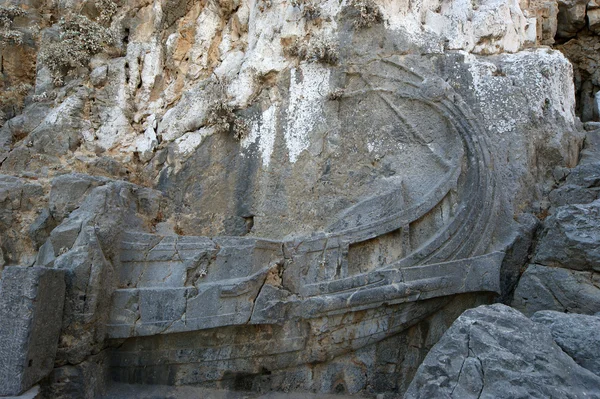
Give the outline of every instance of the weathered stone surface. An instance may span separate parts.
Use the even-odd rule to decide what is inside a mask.
[[[51,207],[59,218],[69,215],[51,232],[49,237],[38,253],[37,264],[42,265],[48,265],[57,257],[72,248],[78,238],[87,236],[86,229],[92,228],[102,243],[103,250],[108,252],[110,257],[115,256],[119,246],[120,234],[125,228],[140,229],[146,229],[151,228],[158,218],[164,205],[163,197],[160,192],[124,182],[91,177],[87,179],[79,175],[67,175],[58,179],[58,186],[64,182],[74,182],[77,189],[70,194],[61,193],[51,194]]]
[[[109,382],[109,354],[107,349],[99,353],[89,356],[81,363],[74,365],[67,365],[56,367],[52,372],[40,385],[42,398],[65,399],[95,399],[102,396],[106,392],[106,387]],[[114,399],[120,399],[120,396],[115,396]]]
[[[535,313],[531,318],[534,322],[542,324],[549,328],[556,343],[571,357],[581,366],[600,376],[600,359],[597,357],[600,352],[600,317],[596,316],[573,314],[566,314],[561,312],[551,311],[541,311]]]
[[[600,61],[600,43],[595,35],[580,35],[556,47],[571,61],[574,66],[575,86],[577,98],[577,112],[583,122],[594,121],[600,121],[600,114],[598,113],[596,99],[595,95],[600,87],[600,69],[597,67]]]
[[[26,392],[20,395],[16,396],[4,396],[1,398],[6,399],[44,399],[41,393],[39,384],[37,385],[32,388]]]
[[[56,225],[56,220],[52,216],[47,208],[44,208],[37,217],[34,221],[29,227],[29,236],[35,244],[37,248],[41,247],[48,237],[50,233]]]
[[[588,28],[592,31],[597,34],[600,34],[600,7],[593,9],[588,9],[586,16],[587,16],[588,24]]]
[[[27,265],[31,265],[31,257],[35,250],[29,241],[28,232],[28,225],[35,217],[36,207],[44,204],[44,189],[41,184],[24,179],[6,175],[0,175],[0,250],[4,254],[0,259],[0,269],[6,264],[16,264],[23,263]]]
[[[116,286],[114,266],[110,260],[119,253],[118,244],[125,226],[142,229],[157,217],[161,204],[161,193],[123,182],[98,180],[105,184],[92,189],[86,196],[89,186],[88,181],[79,177],[67,176],[65,180],[75,182],[78,188],[81,181],[83,189],[74,193],[72,197],[64,196],[58,198],[75,198],[82,203],[59,226],[52,231],[49,238],[40,251],[37,263],[51,265],[66,272],[66,296],[62,330],[57,359],[60,364],[77,364],[105,348],[106,326],[110,310],[111,295]],[[59,203],[70,204],[68,200]]]
[[[562,268],[549,267],[538,265],[529,265],[519,281],[511,305],[525,314],[529,316],[538,311],[545,310],[555,310],[561,312],[592,314],[600,311],[600,276],[593,272],[580,272]]]
[[[587,188],[577,185],[565,184],[554,190],[548,195],[552,205],[556,207],[573,204],[587,204],[592,202],[599,198],[600,198],[600,187]]]
[[[528,262],[534,240],[534,235],[540,225],[539,220],[534,216],[530,214],[522,214],[518,220],[520,224],[519,228],[515,231],[515,238],[506,250],[506,254],[501,266],[500,275],[500,295],[497,302],[508,304],[512,300],[513,294],[523,270],[524,265]]]
[[[587,125],[586,130],[587,130],[586,135],[585,144],[580,154],[580,164],[582,165],[590,163],[597,163],[600,156],[600,122],[589,122],[583,125]]]
[[[60,105],[49,112],[41,123],[33,129],[29,135],[25,140],[28,140],[36,151],[40,153],[56,156],[65,155],[79,146],[81,139],[79,131],[84,130],[85,126],[83,118],[85,104],[88,93],[84,87],[79,87],[77,91],[69,97],[64,100]]]
[[[4,162],[13,147],[38,125],[41,123],[50,108],[49,104],[36,103],[26,107],[26,109],[23,113],[8,120],[0,129],[0,162]]]
[[[573,38],[586,24],[586,12],[588,0],[559,0],[558,3],[559,10],[557,20],[557,36],[561,38]]]
[[[106,322],[113,285],[113,273],[112,266],[105,258],[97,238],[92,228],[87,228],[73,248],[69,251],[55,260],[53,267],[64,271],[66,275],[66,287],[65,310],[62,320],[62,328],[57,357],[59,364],[69,363],[76,364],[80,363],[93,353],[97,353],[104,348],[104,340],[106,333]]]
[[[434,344],[460,313],[459,309],[474,306],[488,301],[489,297],[471,294],[458,296],[448,302],[443,298],[425,301],[417,306],[398,308],[390,307],[378,312],[359,312],[353,316],[341,315],[325,320],[312,320],[310,329],[317,333],[318,340],[308,339],[303,325],[252,325],[167,335],[159,335],[129,339],[113,354],[112,375],[115,380],[139,383],[182,385],[186,384],[237,390],[268,391],[296,391],[330,393],[387,392],[392,398],[401,395],[430,347]],[[417,315],[426,308],[435,308],[439,311],[409,328],[380,340],[373,334],[373,343],[332,358],[332,346],[341,344],[343,336],[352,344],[355,334],[368,326],[373,315],[396,314],[390,321],[396,325]],[[303,357],[319,358],[324,360],[308,364],[298,360]],[[280,368],[283,363],[292,364],[297,362],[296,367]],[[361,323],[361,329],[352,329],[351,324]],[[333,331],[338,331],[334,337],[325,338]],[[236,349],[231,352],[232,344]]]
[[[600,397],[600,377],[580,366],[555,343],[549,328],[530,320],[517,311],[506,306],[497,304],[469,310],[460,316],[429,353],[420,367],[404,398],[454,397],[459,398],[559,397],[563,398]]]
[[[106,355],[113,378],[126,382],[188,384],[258,390],[270,389],[401,395],[422,357],[453,319],[468,307],[490,301],[494,294],[507,301],[530,251],[538,220],[548,212],[548,194],[576,163],[582,138],[575,112],[572,65],[558,52],[534,46],[554,42],[559,4],[553,0],[520,2],[509,0],[409,2],[397,0],[324,1],[238,0],[128,2],[60,0],[54,8],[27,0],[27,17],[13,22],[28,35],[27,54],[39,50],[34,86],[0,129],[0,171],[39,180],[43,198],[24,219],[16,234],[31,240],[29,257],[22,256],[21,246],[0,246],[0,259],[32,259],[37,249],[36,265],[65,270],[67,277],[65,309],[55,372],[44,387],[50,397],[82,397],[97,393],[104,375],[95,356]],[[110,27],[113,43],[73,53],[84,59],[57,59],[69,73],[64,76],[46,60],[52,44],[72,46],[81,37],[88,45]],[[555,189],[554,204],[593,193],[595,184],[573,177],[572,189]],[[594,80],[585,75],[586,113],[593,117]],[[15,56],[0,48],[4,74],[17,74]],[[90,24],[66,41],[65,23]],[[0,84],[17,80],[4,75]]]
[[[539,1],[531,0],[533,1],[521,2],[521,6],[529,16],[535,17],[536,22],[535,26],[537,39],[538,43],[544,45],[551,45],[555,43],[555,39],[557,28],[557,18],[559,10],[557,1],[547,1],[543,0]]]
[[[586,145],[584,154],[589,158],[588,162],[583,161],[576,167],[570,170],[565,182],[561,186],[549,193],[549,198],[553,206],[558,207],[565,205],[576,204],[588,204],[600,198],[600,161],[600,154],[594,151],[593,145]]]
[[[125,399],[152,399],[157,397],[174,397],[178,399],[195,399],[199,398],[216,399],[347,399],[355,396],[346,395],[330,395],[326,394],[267,392],[265,393],[256,393],[249,391],[239,391],[221,390],[206,388],[200,388],[188,386],[184,387],[162,386],[151,386],[118,384],[114,384],[105,395],[99,399],[112,399],[116,398]]]
[[[0,329],[0,396],[18,395],[29,389],[52,371],[61,327],[61,319],[65,291],[64,272],[43,268],[30,268],[14,266],[6,268],[2,273],[0,292],[0,318],[2,322]]]
[[[533,260],[536,263],[548,266],[569,268],[575,270],[587,270],[600,271],[600,224],[600,201],[597,200],[588,204],[570,205],[557,208],[554,212],[545,222],[545,226]]]
[[[109,180],[84,174],[66,174],[57,177],[52,180],[52,187],[50,193],[49,206],[52,217],[60,223],[65,218],[73,211],[79,207],[87,194],[96,187],[106,184]]]
[[[596,188],[600,186],[600,163],[594,163],[590,162],[588,163],[583,163],[572,169],[566,179],[566,183],[579,186],[586,188]],[[595,152],[596,156],[600,159],[600,153]],[[591,150],[590,146],[586,145],[585,149]]]

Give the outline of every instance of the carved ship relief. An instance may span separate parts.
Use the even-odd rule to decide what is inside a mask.
[[[329,360],[403,331],[441,308],[451,295],[473,292],[498,292],[500,268],[505,253],[494,250],[493,223],[495,209],[493,169],[483,130],[464,102],[440,77],[426,77],[397,59],[383,59],[366,67],[359,65],[347,67],[341,103],[353,104],[365,98],[386,108],[396,123],[392,132],[403,148],[413,146],[418,157],[429,163],[428,169],[410,171],[390,179],[384,194],[360,200],[333,217],[329,227],[319,233],[276,240],[247,237],[226,237],[162,236],[136,232],[126,232],[121,245],[118,288],[113,295],[107,335],[121,345],[112,354],[112,374],[117,381],[162,384],[196,384],[220,380],[232,373],[254,373]],[[373,121],[373,129],[384,128],[383,122]],[[451,145],[439,145],[439,141],[449,141]]]

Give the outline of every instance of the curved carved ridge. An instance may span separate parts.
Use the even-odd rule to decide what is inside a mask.
[[[456,94],[431,99],[426,92],[432,83],[414,71],[391,60],[382,61],[410,74],[411,79],[391,79],[400,86],[395,91],[374,85],[366,75],[358,74],[367,86],[365,91],[348,92],[343,96],[377,95],[394,114],[411,141],[425,148],[446,172],[416,204],[406,207],[404,183],[386,194],[360,202],[338,215],[338,220],[325,231],[311,236],[279,241],[242,237],[214,237],[157,238],[151,235],[130,233],[123,246],[123,268],[135,267],[136,278],[125,278],[134,287],[124,286],[115,293],[109,331],[111,339],[191,331],[245,324],[278,324],[292,320],[311,320],[373,310],[383,306],[396,306],[466,292],[499,291],[499,270],[504,254],[500,252],[485,254],[490,242],[490,219],[494,211],[494,186],[485,134],[464,102]],[[408,234],[411,225],[428,216],[452,194],[457,196],[451,216],[431,237],[416,248],[409,248],[400,259],[376,267],[371,271],[353,275],[348,270],[348,253],[351,246],[401,230],[404,235]],[[393,101],[393,96],[419,102],[439,115],[448,129],[460,138],[464,152],[461,156],[445,158],[434,151]],[[370,216],[364,224],[359,216],[370,211]],[[131,256],[131,250],[145,252],[144,256]],[[227,270],[227,275],[219,276],[219,270]],[[169,304],[159,309],[157,303]],[[133,244],[138,239],[144,243]]]

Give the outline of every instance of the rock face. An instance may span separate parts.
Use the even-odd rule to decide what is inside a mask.
[[[587,289],[561,301],[567,309],[594,307],[592,290],[598,254],[594,242],[597,183],[593,163],[575,168],[584,136],[576,111],[572,66],[562,53],[543,46],[581,30],[581,5],[550,1],[525,4],[507,0],[418,2],[355,0],[272,0],[145,1],[79,0],[49,4],[24,0],[17,6],[0,6],[2,80],[0,146],[0,269],[22,265],[65,273],[64,312],[52,372],[41,381],[41,395],[51,398],[99,397],[106,383],[184,385],[258,391],[291,390],[331,393],[402,395],[425,354],[463,310],[498,299],[509,302],[514,290],[533,313],[556,281],[540,271],[572,261],[572,292],[588,277]],[[529,277],[539,276],[537,300],[522,297]],[[538,246],[533,243],[540,218],[559,205],[565,209],[547,217]],[[515,288],[522,267],[535,261]]]
[[[546,229],[539,242],[537,252],[533,260],[536,263],[549,266],[557,266],[564,265],[570,269],[584,271],[600,272],[600,248],[598,244],[600,240],[600,199],[588,204],[568,205],[558,207],[550,217],[545,221]]]
[[[512,305],[529,316],[540,310],[550,310],[588,314],[593,314],[600,311],[600,284],[597,273],[591,272],[581,272],[560,268],[549,267],[538,265],[529,265],[523,274],[515,291]]]
[[[557,36],[560,44],[555,47],[565,54],[574,65],[575,81],[578,100],[578,113],[583,121],[600,121],[600,105],[598,92],[600,88],[600,73],[597,67],[600,58],[598,50],[600,49],[600,32],[598,20],[600,13],[600,6],[597,1],[559,1],[558,26]]]
[[[531,321],[516,310],[503,305],[491,305],[469,310],[462,314],[429,353],[420,367],[405,396],[411,398],[453,397],[458,398],[558,397],[563,398],[600,397],[600,377],[575,362],[562,348],[569,345],[569,337],[561,334],[558,320],[551,328],[552,332],[542,324],[537,324],[535,320],[545,320],[545,314],[538,313]],[[558,336],[563,345],[557,345],[552,336]],[[570,326],[576,328],[586,324],[577,323]],[[585,357],[585,352],[572,349]],[[591,339],[596,345],[598,340]]]
[[[568,314],[552,311],[541,311],[536,313],[530,318],[535,322],[548,326],[556,343],[571,357],[581,366],[600,376],[600,360],[597,355],[600,350],[600,334],[598,333],[600,325],[600,317],[575,314]]]
[[[550,192],[549,197],[553,206],[550,210],[551,214],[544,222],[532,260],[535,264],[530,264],[523,274],[514,293],[513,306],[530,316],[537,311],[546,310],[591,314],[600,312],[600,278],[598,274],[600,263],[597,253],[600,241],[598,211],[599,166],[600,154],[598,143],[600,130],[592,130],[588,133],[580,164],[575,168],[564,171],[561,185]]]
[[[6,175],[0,175],[0,229],[2,233],[0,237],[0,266],[22,262],[27,265],[32,265],[35,255],[35,250],[28,233],[28,223],[32,223],[36,217],[35,210],[44,206],[44,188],[37,182]],[[41,234],[44,229],[43,225],[34,229]]]

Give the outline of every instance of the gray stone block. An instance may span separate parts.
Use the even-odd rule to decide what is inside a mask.
[[[0,357],[0,395],[18,395],[30,388],[44,377],[52,370],[62,324],[62,318],[65,290],[64,272],[58,270],[43,268],[8,267],[3,271],[0,295]]]

